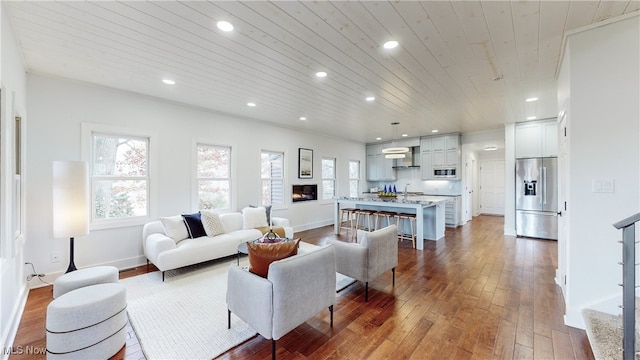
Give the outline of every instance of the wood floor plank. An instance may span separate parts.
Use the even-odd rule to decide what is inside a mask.
[[[585,331],[563,325],[564,303],[561,291],[554,281],[557,264],[557,242],[505,236],[503,218],[494,216],[478,216],[464,226],[445,229],[445,239],[436,242],[425,241],[423,251],[414,250],[408,242],[399,243],[399,262],[396,272],[396,284],[392,285],[390,271],[370,282],[370,302],[364,302],[364,283],[357,282],[337,294],[333,327],[329,327],[327,310],[295,329],[277,342],[278,359],[480,359],[503,358],[526,359],[594,359]],[[13,346],[46,347],[44,326],[47,306],[52,298],[52,288],[48,286],[30,291]],[[221,355],[219,359],[271,359],[271,341],[258,335]],[[332,225],[297,233],[306,242],[322,246],[329,239],[348,240],[346,235],[334,236]],[[145,359],[134,329],[129,328],[126,346],[111,359]],[[158,270],[152,264],[120,272],[121,279]],[[11,359],[45,359],[45,356],[12,355]]]

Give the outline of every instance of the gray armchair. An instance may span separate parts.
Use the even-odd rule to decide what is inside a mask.
[[[368,301],[368,282],[373,280],[389,269],[392,269],[393,283],[395,285],[395,269],[398,263],[398,251],[397,226],[394,224],[382,229],[371,232],[367,232],[362,230],[358,230],[357,235],[357,243],[348,243],[336,240],[327,241],[335,247],[337,272],[355,279],[361,281],[365,282],[365,301]]]
[[[277,340],[324,309],[328,307],[330,312],[330,325],[333,326],[333,308],[336,298],[336,265],[334,246],[326,246],[314,251],[302,253],[270,264],[267,279],[233,265],[229,269],[227,294],[228,316],[228,325],[230,329],[232,313],[244,321],[266,339],[272,339],[272,356],[275,360],[275,349]]]

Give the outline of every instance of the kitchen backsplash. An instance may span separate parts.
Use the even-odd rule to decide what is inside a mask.
[[[395,185],[398,193],[404,191],[405,185],[408,184],[408,192],[421,192],[430,195],[443,195],[456,196],[462,194],[462,181],[458,180],[422,180],[421,177],[420,169],[414,169],[416,170],[397,172],[397,181],[381,182],[368,182],[368,186],[362,191],[367,191],[373,187],[384,188],[384,186]]]

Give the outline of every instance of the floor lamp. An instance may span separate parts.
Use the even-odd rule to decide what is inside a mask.
[[[78,161],[53,161],[53,234],[54,238],[70,238],[70,251],[69,264],[66,273],[76,270],[74,262],[74,237],[81,236],[89,234],[89,204],[88,167],[86,162]]]

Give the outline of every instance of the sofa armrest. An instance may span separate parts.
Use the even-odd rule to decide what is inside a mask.
[[[159,255],[163,252],[176,248],[176,244],[175,241],[164,234],[158,233],[153,233],[147,237],[144,241],[145,241],[144,252],[146,257],[153,263],[157,265],[157,260]]]
[[[228,309],[230,311],[248,324],[255,330],[267,339],[272,339],[273,297],[273,290],[272,283],[268,280],[254,274],[235,265],[231,265],[228,272],[227,291],[226,297]]]
[[[277,217],[271,217],[271,221],[273,226],[288,227],[290,226],[290,222],[289,219],[285,218]]]
[[[348,243],[337,240],[327,240],[327,244],[331,244],[335,247],[336,259],[336,271],[344,275],[363,281],[368,281],[366,274],[367,264],[367,253],[368,249],[364,246],[356,243]]]

